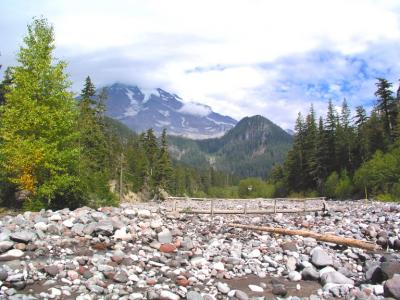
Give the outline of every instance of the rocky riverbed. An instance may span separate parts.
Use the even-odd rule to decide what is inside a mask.
[[[400,208],[398,204],[355,201],[328,203],[331,211],[327,213],[259,215],[197,215],[172,213],[172,202],[145,204],[124,204],[117,208],[103,208],[95,210],[86,207],[75,210],[28,212],[15,216],[4,216],[0,218],[0,299],[189,299],[193,300],[232,299],[271,299],[275,298],[308,299],[331,299],[344,297],[350,299],[382,299],[386,297],[400,299]],[[255,232],[227,227],[229,222],[309,230],[376,242],[383,250],[372,252],[335,245],[297,236],[279,236],[263,232]],[[180,207],[207,208],[210,203],[196,202],[180,203]],[[245,202],[219,201],[218,205],[222,207],[241,207]],[[247,201],[248,207],[270,207],[271,203],[259,201]],[[337,208],[342,208],[341,212],[333,212]]]

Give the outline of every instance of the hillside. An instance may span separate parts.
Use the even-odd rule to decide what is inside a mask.
[[[245,117],[232,129],[226,133],[223,137],[203,140],[192,140],[179,137],[170,137],[170,149],[172,157],[176,160],[186,164],[198,167],[210,165],[215,167],[216,169],[234,174],[240,177],[247,177],[252,176],[265,177],[275,164],[283,162],[290,147],[292,142],[292,137],[281,128],[269,120],[261,116]]]

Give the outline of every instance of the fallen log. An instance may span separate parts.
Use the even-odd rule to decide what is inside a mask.
[[[231,223],[227,226],[231,227],[257,231],[262,231],[279,234],[286,235],[297,235],[307,237],[311,237],[317,240],[336,244],[359,248],[367,250],[372,251],[378,250],[380,247],[376,244],[371,242],[358,240],[329,234],[322,234],[314,232],[307,230],[294,230],[290,229],[269,227],[248,225]]]

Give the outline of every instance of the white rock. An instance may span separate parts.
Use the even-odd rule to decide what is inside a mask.
[[[51,221],[59,221],[63,218],[60,217],[62,216],[58,214],[54,214],[50,216],[49,219]]]
[[[35,229],[43,231],[46,231],[48,227],[49,226],[45,223],[43,222],[39,222],[34,225]]]
[[[288,276],[291,281],[300,281],[302,277],[300,273],[296,271],[291,271]]]
[[[63,225],[68,228],[72,228],[73,226],[73,221],[72,219],[68,219],[64,221],[63,220]]]
[[[150,223],[150,227],[154,229],[161,228],[163,224],[162,220],[161,219],[157,219],[155,220]]]
[[[124,241],[128,241],[132,239],[132,237],[130,233],[128,234],[126,231],[126,227],[122,227],[122,228],[116,230],[114,234],[114,239],[120,239]]]
[[[261,253],[259,249],[255,249],[249,253],[248,256],[250,258],[257,258],[261,256]]]
[[[193,257],[190,262],[191,262],[192,266],[195,266],[196,267],[204,265],[208,263],[207,259],[203,257]]]
[[[151,212],[148,210],[144,209],[140,209],[137,211],[137,215],[142,218],[150,218],[151,216]],[[130,215],[135,215],[136,213],[135,211],[135,214],[128,214],[128,209],[125,213],[125,214]]]
[[[10,250],[1,255],[0,258],[7,257],[19,258],[23,256],[24,254],[24,252],[18,249],[14,249]]]
[[[218,263],[214,263],[213,268],[218,271],[223,271],[225,270],[224,265],[222,262],[216,262]]]
[[[254,292],[260,292],[260,293],[264,291],[265,290],[261,287],[256,285],[248,285],[249,289]]]
[[[226,294],[230,291],[230,289],[228,285],[226,283],[218,282],[217,284],[217,288],[221,293]]]
[[[162,290],[160,294],[161,298],[164,298],[170,300],[179,300],[180,298],[181,297],[171,292],[166,290]]]
[[[140,293],[131,293],[129,297],[130,300],[143,299],[144,299],[144,296]]]

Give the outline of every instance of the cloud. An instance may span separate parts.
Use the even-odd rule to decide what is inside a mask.
[[[184,103],[184,105],[178,110],[182,113],[188,114],[191,115],[199,116],[203,117],[207,116],[212,113],[212,111],[210,107],[202,104],[191,102],[187,102],[189,103]]]
[[[308,0],[298,1],[228,0],[212,1],[151,0],[87,1],[19,1],[5,0],[0,3],[2,40],[0,62],[5,66],[15,64],[15,56],[32,16],[46,16],[55,28],[57,50],[56,56],[69,62],[68,71],[74,84],[72,89],[79,91],[86,76],[90,75],[97,86],[108,84],[116,81],[138,85],[146,89],[158,87],[179,95],[187,102],[199,102],[212,107],[214,111],[234,117],[238,119],[247,115],[262,114],[285,128],[292,127],[298,111],[305,113],[312,101],[319,115],[325,113],[327,101],[331,98],[338,106],[345,96],[351,105],[372,106],[375,77],[384,76],[395,83],[400,75],[400,46],[398,42],[400,35],[400,2],[395,0],[376,1],[372,0]]]

